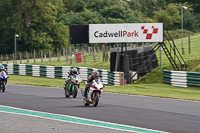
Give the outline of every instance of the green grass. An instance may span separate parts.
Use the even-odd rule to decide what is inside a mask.
[[[199,37],[200,39],[200,34],[196,34],[190,37],[191,53],[189,54],[188,38],[189,37],[184,37],[183,40],[184,53],[184,55],[180,54],[182,55],[184,60],[187,62],[189,62],[193,60],[197,60],[196,59],[200,60],[200,53],[199,55],[200,48],[200,44]],[[165,67],[170,65],[170,63],[167,58],[163,50],[162,52],[162,56],[163,64],[161,65],[165,66]],[[175,44],[181,54],[182,48],[181,50],[182,46],[181,45],[182,39],[180,38],[181,39],[176,39],[174,40]],[[157,52],[157,57],[160,57],[160,51]],[[169,43],[165,42],[167,46],[169,45],[167,44]],[[190,66],[190,64],[188,63],[187,64]],[[170,43],[172,44],[171,41]]]
[[[135,84],[123,86],[106,86],[103,90],[107,92],[121,93],[135,95],[150,96],[159,97],[172,98],[179,99],[196,100],[200,101],[200,89],[198,88],[189,88],[175,87],[170,85],[159,83],[155,83],[157,84]],[[8,83],[15,84],[31,85],[40,86],[45,86],[62,88],[65,81],[65,79],[55,79],[38,77],[24,76],[14,75],[10,75],[10,78],[8,79]],[[83,82],[82,82],[80,87],[83,88],[85,88],[85,86]]]
[[[57,79],[49,78],[35,77],[29,76],[13,75],[9,75],[8,83],[16,84],[29,85],[41,86],[56,87],[62,87],[63,83],[64,85],[65,79]]]
[[[157,83],[155,84],[137,84],[122,86],[116,87],[110,86],[105,88],[105,91],[111,92],[122,93],[135,95],[152,96],[159,97],[172,98],[179,99],[196,100],[200,101],[200,89],[198,88],[192,88],[188,87],[188,88],[179,87],[175,87],[167,84]]]
[[[103,55],[102,53],[99,53],[95,54],[95,63],[93,57],[92,53],[91,55],[86,55],[85,57],[86,63],[84,63],[84,59],[82,57],[82,62],[78,63],[75,63],[75,58],[72,58],[72,63],[71,65],[69,60],[67,63],[65,59],[64,61],[64,59],[59,61],[55,60],[50,62],[49,61],[41,62],[36,62],[28,63],[26,64],[37,65],[35,64],[39,65],[52,66],[69,66],[84,67],[89,67],[93,68],[102,69],[110,70],[110,61],[107,62],[103,61]]]

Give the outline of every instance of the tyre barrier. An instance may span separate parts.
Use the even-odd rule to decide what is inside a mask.
[[[102,69],[98,69],[86,67],[82,67],[66,66],[50,66],[36,65],[18,64],[3,64],[8,73],[8,74],[19,75],[35,76],[39,77],[54,78],[64,79],[72,67],[73,68],[77,68],[78,71],[81,79],[84,81],[86,81],[88,77],[92,74],[94,70],[97,70],[99,73],[103,83],[107,85],[111,85],[116,86],[124,85],[124,73],[122,72],[111,71]]]
[[[186,87],[200,87],[200,73],[198,72],[193,72],[181,71],[177,71],[163,70],[163,83],[170,84],[173,86]]]
[[[126,75],[128,72],[129,71],[138,72],[139,75],[137,76],[141,76],[145,75],[150,72],[154,69],[158,67],[158,60],[155,51],[152,51],[153,47],[152,46],[148,47],[144,47],[138,48],[132,50],[132,48],[128,47],[127,50],[128,60],[127,58],[125,62],[125,51],[121,52],[121,48],[119,48],[119,56],[118,60],[117,71],[121,71],[125,73]],[[115,48],[111,48],[111,52],[110,57],[111,55],[110,62],[110,70],[113,71],[115,70],[116,63],[117,49]],[[142,66],[140,65],[145,64]],[[123,49],[125,50],[125,48]],[[127,66],[128,64],[128,68]]]

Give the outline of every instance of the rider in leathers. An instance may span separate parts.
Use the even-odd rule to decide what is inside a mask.
[[[69,73],[68,71],[68,75],[64,85],[68,87],[68,84],[71,78],[71,76],[78,74],[78,72],[76,68],[72,68],[72,70],[71,68]],[[65,89],[65,88],[64,87],[64,89]]]
[[[99,72],[98,71],[94,71],[92,75],[89,77],[88,76],[87,83],[87,84],[85,88],[84,95],[85,99],[87,96],[87,91],[89,88],[91,84],[91,83],[94,79],[98,79],[99,77]]]

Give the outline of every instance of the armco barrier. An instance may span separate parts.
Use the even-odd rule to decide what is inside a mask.
[[[193,72],[181,71],[177,71],[163,70],[163,82],[169,84],[174,85],[172,86],[187,87],[200,87],[200,73],[198,72]]]
[[[21,75],[34,76],[52,78],[65,78],[67,74],[71,68],[77,68],[80,74],[80,78],[85,81],[87,80],[87,79],[92,73],[95,70],[99,71],[100,77],[102,80],[102,81],[104,84],[117,86],[123,85],[124,81],[124,73],[122,72],[114,72],[102,69],[98,69],[86,67],[82,67],[64,66],[48,66],[36,65],[18,64],[3,64],[7,70],[8,74]]]

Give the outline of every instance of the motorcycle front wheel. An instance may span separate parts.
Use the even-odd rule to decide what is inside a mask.
[[[2,84],[2,92],[5,92],[5,81],[3,81]]]
[[[74,86],[73,95],[72,93],[74,99],[75,98],[76,98],[78,90],[77,91],[77,86]]]
[[[95,95],[93,101],[93,105],[95,108],[98,104],[99,100],[99,93],[95,93],[92,95]]]

